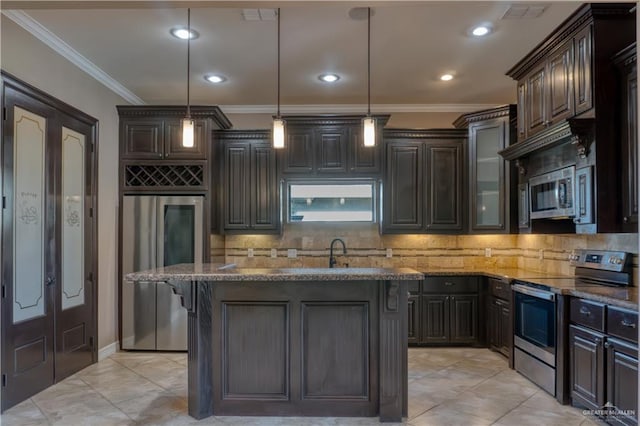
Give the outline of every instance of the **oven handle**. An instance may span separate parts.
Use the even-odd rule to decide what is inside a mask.
[[[550,301],[555,301],[555,294],[551,292],[546,291],[534,288],[519,284],[513,284],[512,287],[514,291],[525,294],[542,299]]]

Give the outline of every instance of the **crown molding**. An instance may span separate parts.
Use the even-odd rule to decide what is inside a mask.
[[[458,113],[471,112],[493,108],[499,104],[372,104],[371,109],[372,113],[399,113],[403,112],[408,113],[441,113],[454,112]],[[366,104],[302,104],[300,105],[281,105],[280,109],[282,114],[340,114],[351,113],[364,114],[367,109]],[[274,114],[276,110],[276,105],[219,105],[220,109],[226,114]]]
[[[69,61],[128,102],[135,105],[142,105],[146,104],[143,100],[125,87],[61,39],[22,10],[2,10],[2,14],[7,17]]]

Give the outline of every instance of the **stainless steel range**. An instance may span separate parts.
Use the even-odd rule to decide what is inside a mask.
[[[572,288],[576,289],[602,285],[626,286],[631,283],[630,256],[627,252],[613,251],[587,250],[575,250],[570,257],[570,264],[575,266],[575,279],[561,278],[550,278],[530,280],[516,280],[513,286],[514,296],[514,368],[552,395],[556,396],[557,328],[557,311],[556,300],[563,288]]]

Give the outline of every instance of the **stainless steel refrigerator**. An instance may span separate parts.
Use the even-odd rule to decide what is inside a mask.
[[[123,275],[130,272],[183,263],[203,263],[203,196],[123,196],[122,237],[122,249],[121,254]],[[187,350],[187,310],[181,307],[179,296],[174,294],[168,285],[164,284],[124,281],[122,287],[122,348],[137,350]]]

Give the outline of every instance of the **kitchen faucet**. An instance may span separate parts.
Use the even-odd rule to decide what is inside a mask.
[[[346,245],[345,244],[343,240],[339,238],[336,238],[331,241],[330,248],[329,267],[332,268],[336,265],[337,262],[335,258],[333,253],[334,247],[334,243],[338,242],[342,244],[343,250],[343,255],[347,253]]]

